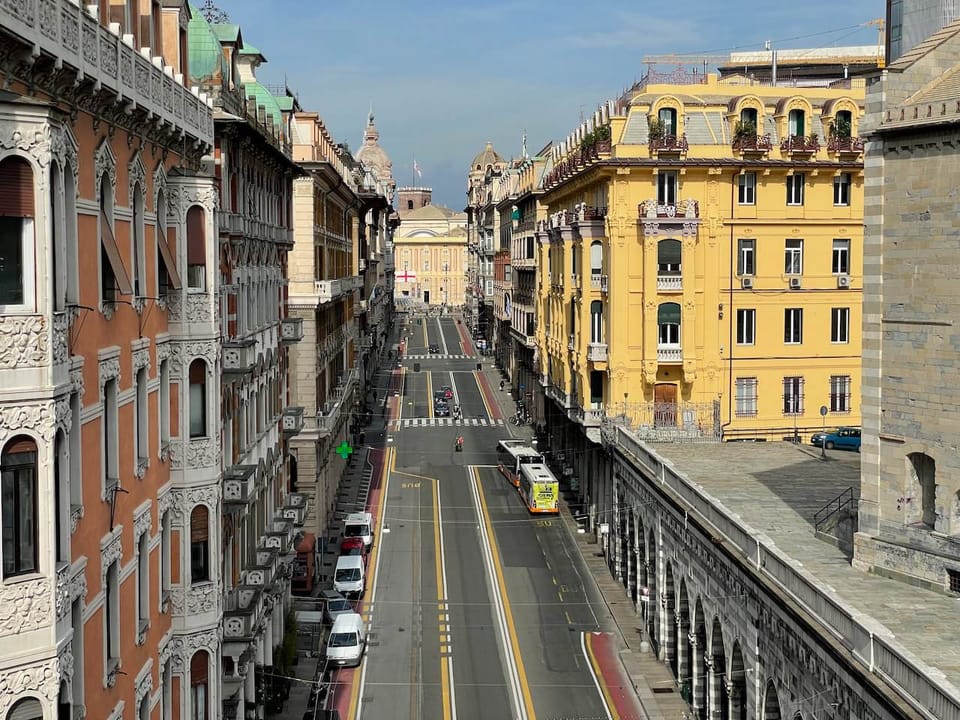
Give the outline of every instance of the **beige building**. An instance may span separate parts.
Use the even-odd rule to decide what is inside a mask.
[[[960,389],[956,380],[960,311],[960,256],[956,240],[960,232],[956,198],[960,164],[960,112],[957,102],[957,79],[960,75],[960,20],[944,28],[890,65],[869,87],[867,101],[870,132],[867,155],[864,273],[862,484],[854,563],[863,568],[952,593],[960,593],[960,463],[956,448],[957,429],[960,425]]]
[[[467,264],[467,214],[431,203],[431,190],[427,188],[399,188],[398,201],[402,223],[394,239],[395,280],[394,299],[396,307],[425,306],[458,306],[464,304]]]

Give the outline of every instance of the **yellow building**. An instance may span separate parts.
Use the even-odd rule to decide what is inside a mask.
[[[580,426],[595,441],[602,417],[631,421],[648,439],[709,437],[774,439],[860,421],[860,344],[863,232],[863,145],[857,135],[864,104],[863,81],[845,80],[823,87],[777,87],[742,78],[675,72],[663,77],[652,71],[625,96],[604,106],[553,149],[552,166],[542,182],[548,217],[539,223],[538,353],[542,384],[555,409],[551,431],[561,434]]]
[[[395,264],[394,301],[398,309],[423,306],[448,307],[463,305],[466,285],[467,247],[466,214],[431,203],[431,191],[427,188],[399,188],[398,195],[402,223],[394,239],[394,260]]]

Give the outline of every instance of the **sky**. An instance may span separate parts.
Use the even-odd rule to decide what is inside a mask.
[[[800,4],[730,0],[686,0],[682,3],[646,3],[639,0],[355,0],[346,3],[323,0],[214,0],[240,27],[244,40],[261,50],[269,62],[258,69],[258,79],[267,84],[287,82],[305,110],[318,111],[335,139],[355,150],[360,146],[368,113],[373,109],[382,147],[391,157],[398,185],[418,184],[433,187],[433,202],[458,209],[464,208],[468,165],[489,139],[504,158],[519,157],[525,131],[529,153],[567,135],[602,102],[617,97],[644,74],[643,57],[655,54],[725,54],[735,50],[761,50],[767,39],[778,49],[876,44],[877,28],[864,23],[884,16],[885,0],[807,0]],[[414,179],[414,158],[423,175]]]

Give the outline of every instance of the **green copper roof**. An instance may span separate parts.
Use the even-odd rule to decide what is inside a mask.
[[[282,121],[282,117],[281,108],[276,98],[258,81],[255,81],[244,84],[245,96],[256,98],[257,105],[264,105],[267,116],[273,116],[275,125],[279,126]]]
[[[293,110],[294,104],[294,98],[287,95],[275,97],[278,105],[282,111],[289,112]]]
[[[254,46],[245,43],[243,48],[240,49],[240,54],[245,55],[259,55],[265,58],[259,49]]]
[[[218,76],[222,79],[226,74],[225,62],[220,42],[210,25],[199,10],[192,3],[190,7],[192,16],[188,24],[188,42],[189,72],[192,83],[199,84],[201,80]]]
[[[229,42],[234,43],[238,40],[240,32],[240,26],[233,24],[215,24],[210,27],[214,33],[221,42]]]

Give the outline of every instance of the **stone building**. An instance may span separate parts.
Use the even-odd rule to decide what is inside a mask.
[[[868,87],[869,137],[867,160],[864,339],[864,413],[863,466],[855,562],[859,567],[960,595],[960,461],[955,447],[960,419],[960,393],[957,381],[960,309],[957,194],[960,171],[960,111],[956,82],[960,75],[960,22],[953,22],[889,65]]]
[[[488,140],[483,150],[474,157],[469,168],[466,211],[468,215],[467,240],[469,250],[467,296],[467,322],[477,337],[481,338],[492,348],[495,329],[493,306],[493,283],[494,265],[493,260],[497,245],[499,215],[493,197],[493,183],[502,173],[508,164]]]
[[[186,2],[153,0],[136,3],[29,0],[0,6],[0,233],[0,462],[3,486],[0,598],[0,718],[162,718],[218,715],[220,666],[220,441],[217,384],[220,368],[216,223],[217,191],[213,168],[214,121],[210,100],[188,86],[187,30],[191,12]]]

